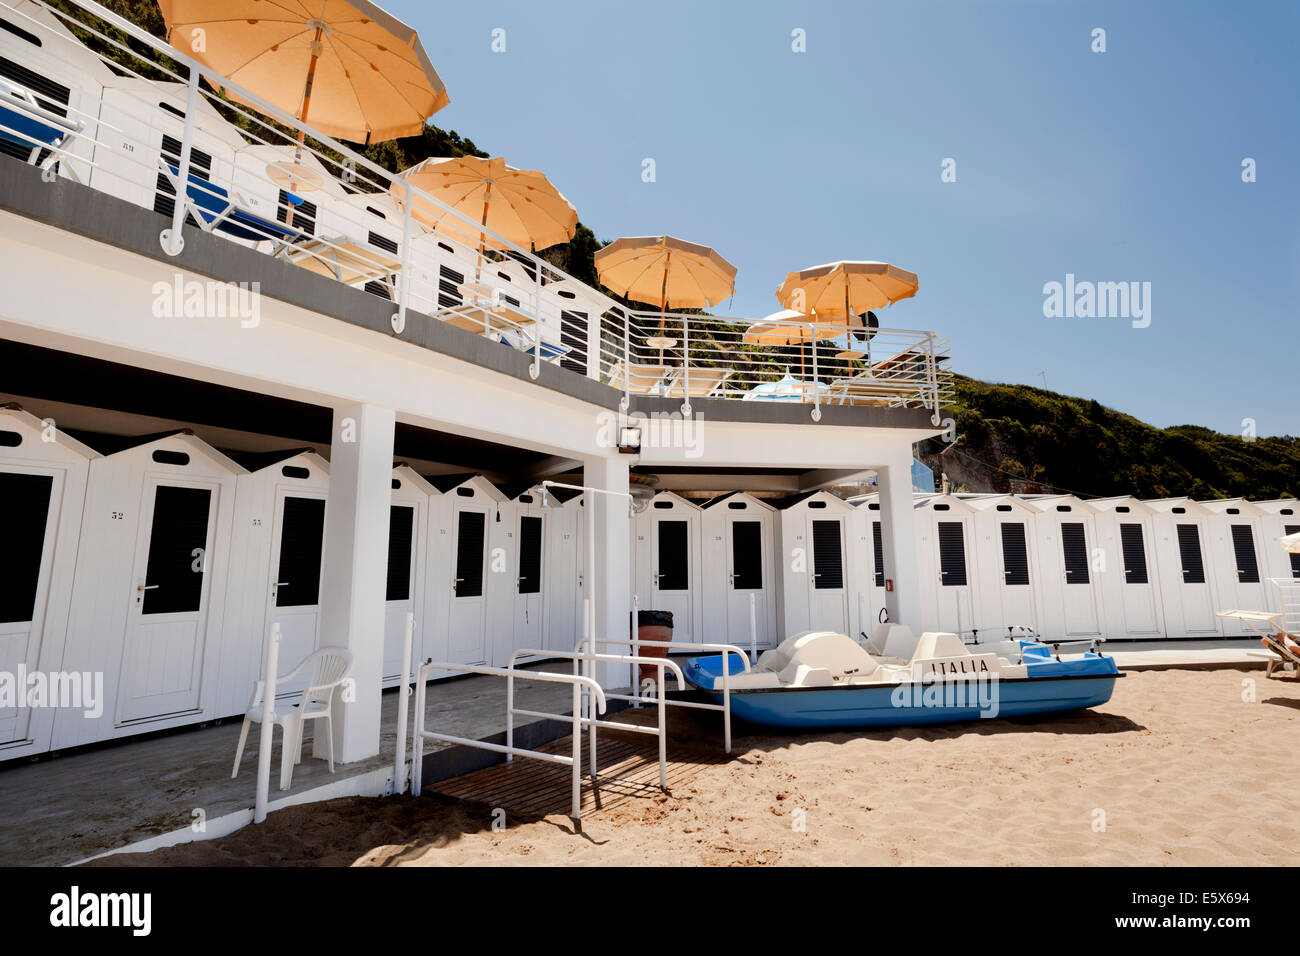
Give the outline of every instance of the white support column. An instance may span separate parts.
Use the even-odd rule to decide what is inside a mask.
[[[623,639],[628,635],[631,607],[631,525],[629,500],[621,496],[629,491],[629,457],[616,454],[610,457],[584,460],[584,485],[620,493],[620,495],[594,494],[588,500],[593,499],[596,531],[594,588],[591,593],[595,600],[595,619],[598,637],[613,640]],[[633,676],[627,667],[605,663],[597,665],[596,679],[605,687],[632,687]]]
[[[341,704],[336,696],[333,719],[335,761],[352,762],[377,754],[380,749],[380,707],[395,414],[392,410],[362,403],[335,408],[330,460],[330,486],[326,512],[322,569],[321,646],[344,646],[352,652],[355,699]],[[323,724],[318,722],[312,755],[326,757],[326,743]]]
[[[921,608],[920,585],[916,548],[916,533],[911,476],[911,463],[883,466],[878,469],[880,496],[880,514],[885,577],[893,582],[893,589],[884,595],[890,621],[911,627],[919,636],[921,625]]]

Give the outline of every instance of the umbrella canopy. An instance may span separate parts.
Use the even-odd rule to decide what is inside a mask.
[[[158,0],[171,43],[235,83],[330,136],[355,142],[371,142],[421,134],[426,120],[450,101],[414,30],[366,0]]]
[[[595,253],[595,264],[602,283],[628,299],[648,304],[659,303],[661,311],[666,311],[669,303],[680,308],[704,308],[715,304],[733,294],[737,269],[712,248],[667,236],[618,238]]]
[[[1279,540],[1284,551],[1294,554],[1300,553],[1300,532],[1296,532],[1285,536]]]
[[[467,156],[454,158],[429,158],[399,174],[397,179],[411,184],[463,215],[524,248],[541,249],[571,240],[578,222],[577,211],[540,171],[509,167],[501,157],[488,159]],[[476,233],[463,220],[416,197],[411,215],[423,224],[470,246],[502,248],[503,244],[482,233]],[[390,189],[399,204],[406,192],[396,180]]]
[[[851,324],[863,325],[860,315],[872,309],[882,308],[896,301],[913,296],[919,287],[916,275],[886,263],[863,261],[839,261],[789,273],[775,294],[783,306],[814,314],[818,320],[838,320]]]

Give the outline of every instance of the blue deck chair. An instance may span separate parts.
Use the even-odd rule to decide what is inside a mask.
[[[571,351],[570,347],[542,340],[538,348],[538,352],[541,358],[548,361],[559,359],[566,355]],[[533,341],[530,341],[526,335],[521,335],[517,338],[503,332],[500,336],[502,342],[515,349],[531,354],[533,350]]]
[[[0,79],[0,139],[30,151],[27,161],[44,169],[57,162],[70,139],[80,132],[83,124],[71,121],[41,106],[30,89]],[[48,156],[42,161],[42,154],[47,152]]]
[[[191,172],[186,190],[186,206],[194,213],[201,228],[207,231],[219,231],[235,237],[252,241],[270,241],[282,244],[290,244],[302,236],[300,231],[285,223],[266,219],[240,207],[246,204],[237,193],[232,197],[228,190]],[[179,178],[178,168],[159,161],[174,188]]]

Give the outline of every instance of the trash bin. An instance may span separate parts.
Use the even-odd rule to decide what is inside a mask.
[[[657,610],[638,610],[638,641],[671,641],[673,632],[673,612]],[[644,663],[639,666],[638,686],[648,680],[656,683],[658,667]],[[667,657],[668,648],[640,645],[639,656],[646,657]]]

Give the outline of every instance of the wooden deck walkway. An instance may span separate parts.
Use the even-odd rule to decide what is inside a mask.
[[[501,807],[513,815],[536,817],[571,813],[571,767],[516,756],[515,760],[424,786],[426,791],[494,808]],[[586,760],[588,744],[583,740],[582,814],[584,818],[638,800],[651,800],[660,795],[657,740],[652,737],[603,730],[598,735],[598,777],[593,788]],[[668,747],[667,774],[669,791],[688,783],[707,767],[723,764],[731,758],[718,747],[709,750],[674,745],[670,738]],[[567,755],[572,753],[572,737],[566,736],[542,747],[541,751]]]

